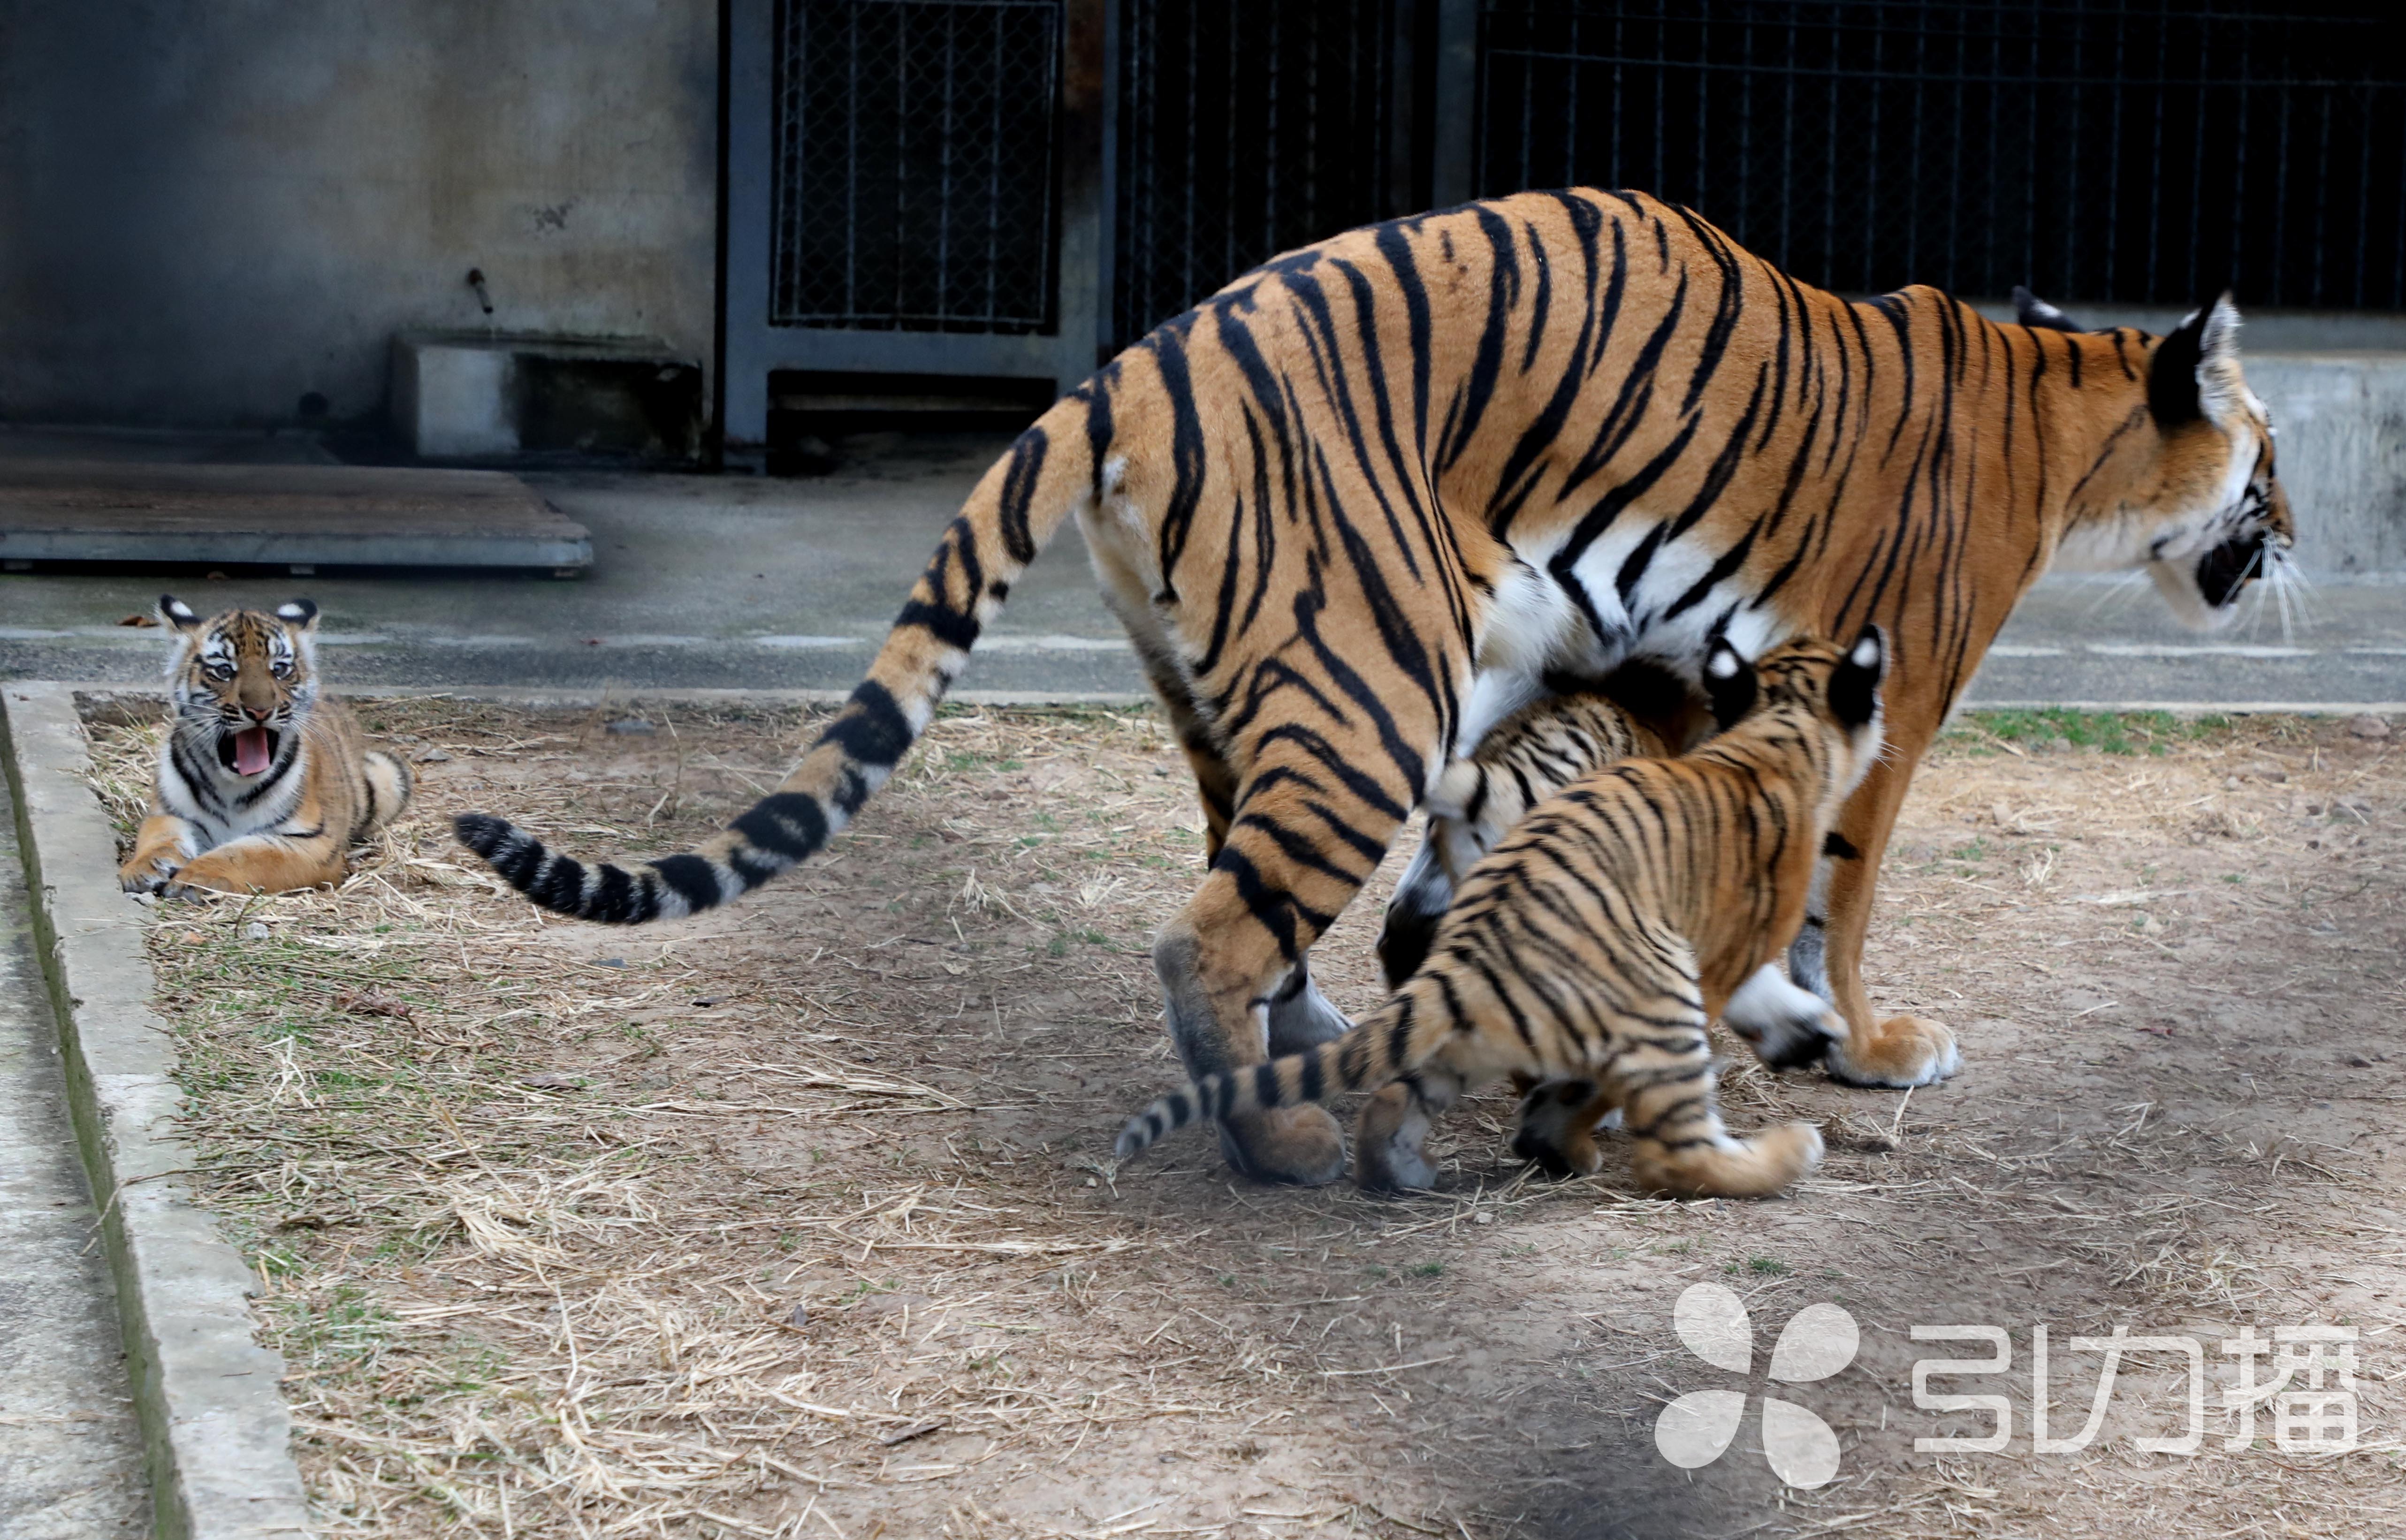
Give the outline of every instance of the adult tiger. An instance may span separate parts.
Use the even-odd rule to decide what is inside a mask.
[[[780,787],[699,850],[628,869],[583,866],[493,816],[462,817],[459,836],[539,904],[598,921],[638,922],[718,905],[804,859],[861,809],[927,723],[1021,570],[1074,512],[1105,589],[1182,738],[1207,812],[1207,877],[1153,946],[1171,1032],[1193,1078],[1310,1047],[1348,1025],[1310,984],[1306,949],[1346,907],[1450,758],[1536,691],[1550,668],[1593,677],[1626,658],[1652,658],[1692,678],[1711,639],[1726,635],[1748,657],[1793,632],[1847,636],[1876,621],[1893,637],[1888,755],[1838,819],[1818,914],[1790,957],[1797,982],[1829,996],[1850,1029],[1828,1060],[1847,1079],[1911,1085],[1943,1074],[1955,1049],[1938,1024],[1873,1015],[1858,970],[1877,865],[1913,768],[2023,589],[2052,563],[2148,570],[2181,612],[2214,619],[2292,538],[2263,408],[2242,381],[2227,298],[2164,336],[1997,324],[1927,287],[1854,304],[1794,281],[1689,211],[1637,194],[1580,190],[1519,195],[1354,231],[1274,260],[1155,331],[1042,416],[987,473],[943,537],[862,684]],[[1222,1126],[1227,1158],[1254,1176],[1318,1183],[1343,1169],[1342,1137],[1324,1110],[1309,1106],[1240,1115]],[[1798,1033],[1824,1009],[1768,968],[1764,991],[1790,991]]]

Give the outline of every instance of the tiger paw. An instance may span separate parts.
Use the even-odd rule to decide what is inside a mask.
[[[1526,1093],[1521,1103],[1517,1131],[1511,1147],[1514,1156],[1536,1165],[1548,1175],[1558,1179],[1594,1174],[1602,1166],[1602,1152],[1595,1140],[1596,1132],[1621,1124],[1621,1111],[1616,1107],[1595,1118],[1596,1086],[1590,1081],[1551,1082]]]
[[[1954,1074],[1962,1063],[1952,1031],[1941,1023],[1908,1014],[1888,1018],[1872,1031],[1856,1033],[1831,1044],[1824,1063],[1831,1077],[1847,1084],[1868,1087],[1906,1088],[1935,1083]]]
[[[1721,1023],[1748,1043],[1761,1062],[1776,1070],[1823,1062],[1847,1037],[1845,1021],[1820,996],[1791,982],[1774,963],[1758,970],[1732,996],[1722,1012]]]
[[[1223,1155],[1238,1172],[1256,1180],[1307,1186],[1323,1185],[1337,1179],[1344,1171],[1345,1152],[1343,1136],[1334,1117],[1315,1105],[1236,1114],[1219,1125]]]
[[[177,868],[163,858],[137,858],[121,866],[120,875],[121,891],[131,894],[160,894],[176,876]]]
[[[1794,1181],[1819,1166],[1825,1148],[1817,1127],[1800,1123],[1773,1127],[1744,1140],[1725,1137],[1707,1142],[1672,1147],[1649,1140],[1638,1140],[1633,1158],[1633,1173],[1641,1190],[1683,1197],[1768,1197],[1779,1194]]]
[[[1365,1191],[1392,1193],[1426,1190],[1435,1187],[1438,1173],[1424,1152],[1423,1145],[1431,1121],[1406,1086],[1392,1082],[1369,1099],[1361,1110],[1356,1124],[1355,1181]]]

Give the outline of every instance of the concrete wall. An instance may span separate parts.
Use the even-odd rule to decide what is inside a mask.
[[[2296,558],[2305,574],[2318,581],[2406,577],[2406,352],[2319,353],[2256,352],[2243,357],[2245,377],[2271,412],[2278,434],[2277,469],[2299,529]]]
[[[498,326],[511,330],[660,337],[678,352],[706,361],[714,343],[716,0],[0,0],[0,419],[218,427],[291,422],[305,393],[320,393],[338,419],[382,409],[390,334],[404,328]],[[464,279],[472,266],[485,273],[496,314],[487,318]]]

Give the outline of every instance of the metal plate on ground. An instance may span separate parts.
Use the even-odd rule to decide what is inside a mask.
[[[88,460],[0,460],[0,558],[12,567],[41,561],[582,569],[592,561],[590,536],[515,475],[498,472],[347,466],[117,463]]]

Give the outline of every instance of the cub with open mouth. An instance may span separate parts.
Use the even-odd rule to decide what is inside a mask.
[[[285,603],[272,613],[236,609],[205,620],[174,596],[163,596],[158,611],[170,634],[171,731],[161,748],[149,811],[120,875],[123,890],[194,897],[201,889],[238,894],[286,892],[343,880],[351,844],[378,833],[406,806],[413,784],[409,771],[394,756],[366,748],[348,708],[321,695],[315,654],[317,606],[304,599]]]

